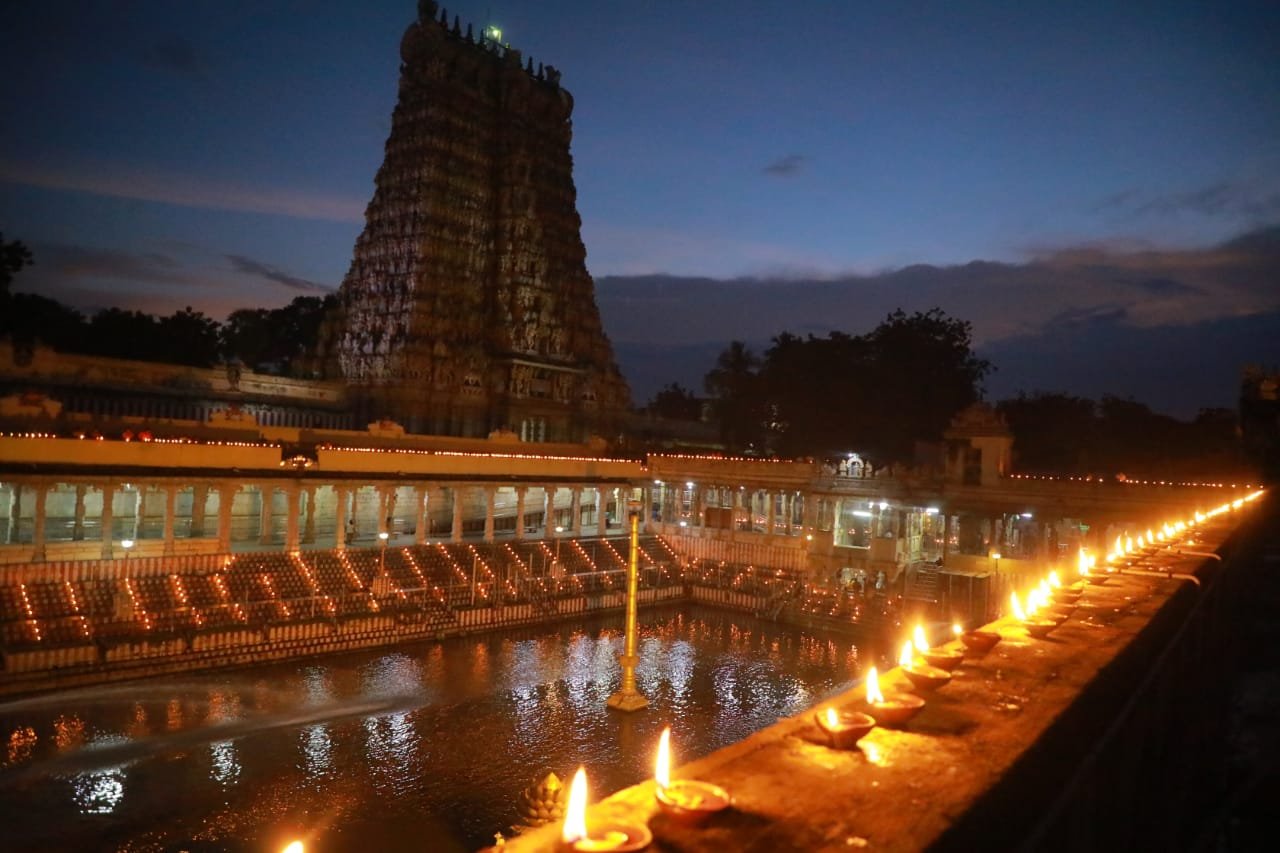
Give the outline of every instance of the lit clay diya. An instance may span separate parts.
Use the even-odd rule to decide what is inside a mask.
[[[588,836],[568,842],[563,842],[560,849],[577,853],[630,853],[643,850],[651,844],[653,839],[652,833],[645,824],[617,821],[605,825],[592,827],[591,832]]]
[[[1086,576],[1087,581],[1094,585],[1104,585],[1109,579],[1110,575],[1106,573],[1098,573],[1094,572]]]
[[[980,654],[984,654],[990,651],[1001,641],[1001,636],[998,632],[983,630],[971,630],[962,634],[960,638],[963,644],[970,650]]]
[[[952,677],[949,671],[933,666],[913,663],[900,668],[917,690],[928,692],[939,689],[949,683]]]
[[[1031,619],[1023,623],[1029,635],[1038,639],[1045,639],[1049,634],[1061,624],[1053,620]]]
[[[728,807],[732,801],[725,790],[713,784],[694,780],[676,780],[665,786],[659,786],[656,790],[655,797],[663,812],[676,820],[691,824],[701,823],[716,813]]]
[[[925,700],[918,696],[902,693],[891,693],[876,701],[868,702],[868,708],[878,725],[889,727],[901,727],[920,712],[925,704]]]
[[[1083,591],[1078,589],[1065,588],[1055,589],[1052,595],[1053,600],[1058,603],[1065,604],[1076,604],[1082,596]]]
[[[926,650],[920,653],[927,663],[932,666],[949,672],[954,670],[962,663],[964,656],[962,651],[937,647]]]
[[[815,713],[815,719],[819,727],[827,736],[831,748],[846,750],[854,749],[860,739],[874,728],[877,722],[875,718],[865,713],[854,711],[843,711],[837,712],[829,707],[825,712]]]
[[[1048,611],[1052,618],[1060,623],[1066,620],[1074,613],[1077,608],[1075,604],[1054,604],[1049,607]]]

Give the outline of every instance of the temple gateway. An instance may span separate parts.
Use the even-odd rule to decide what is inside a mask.
[[[629,405],[629,394],[602,327],[585,261],[570,155],[572,99],[553,67],[536,66],[492,32],[479,36],[426,0],[402,39],[399,95],[383,161],[350,269],[340,288],[340,308],[325,330],[322,357],[325,374],[350,386],[356,414],[366,420],[388,415],[411,432],[481,437],[500,429],[512,430],[524,441],[580,441],[592,434],[614,436]]]

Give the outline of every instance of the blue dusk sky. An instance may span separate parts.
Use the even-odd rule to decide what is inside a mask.
[[[989,397],[1036,389],[1129,396],[1184,416],[1204,405],[1232,405],[1241,364],[1280,361],[1280,4],[1239,2],[655,2],[487,0],[446,5],[465,22],[500,24],[513,48],[560,69],[575,100],[573,155],[583,235],[604,321],[639,403],[672,379],[696,388],[719,348],[735,337],[762,349],[778,332],[868,331],[892,309],[941,308],[973,323],[977,345],[1000,368],[988,382]],[[417,12],[414,0],[315,2],[299,0],[48,0],[10,4],[0,36],[0,231],[33,247],[37,262],[17,284],[89,310],[114,304],[165,313],[189,304],[220,319],[237,306],[273,306],[336,288],[345,273],[381,158],[396,95],[400,36]]]

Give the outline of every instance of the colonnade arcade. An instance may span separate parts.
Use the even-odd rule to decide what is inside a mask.
[[[23,478],[0,482],[0,554],[12,560],[121,558],[128,551],[143,555],[232,552],[265,549],[372,547],[381,543],[402,544],[444,540],[594,536],[622,532],[628,502],[641,496],[627,484],[424,482],[288,479],[238,480],[157,478],[148,480]]]

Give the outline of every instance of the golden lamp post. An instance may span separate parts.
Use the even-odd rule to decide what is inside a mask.
[[[638,572],[639,555],[638,537],[639,511],[633,511],[630,515],[630,543],[627,576],[627,592],[624,653],[619,659],[622,666],[622,682],[619,690],[608,698],[607,706],[624,711],[634,711],[648,706],[648,700],[637,690],[635,678],[635,667],[638,661],[637,648]]]

